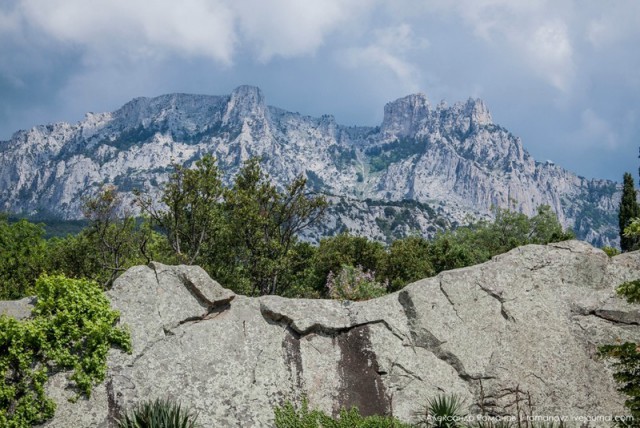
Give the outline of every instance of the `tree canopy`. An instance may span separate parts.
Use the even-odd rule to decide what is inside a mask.
[[[625,230],[631,223],[633,219],[640,217],[640,206],[637,201],[637,197],[633,178],[631,174],[627,172],[623,177],[623,188],[621,200],[619,207],[619,213],[618,217],[619,221],[620,245],[623,252],[631,251],[638,248],[639,240],[637,236],[625,234]]]

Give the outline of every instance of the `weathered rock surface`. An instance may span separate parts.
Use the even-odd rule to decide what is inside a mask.
[[[199,421],[206,427],[251,427],[272,426],[274,406],[289,400],[299,402],[304,395],[312,406],[335,414],[341,406],[358,406],[364,414],[389,413],[410,422],[427,398],[443,393],[460,395],[474,411],[499,415],[515,414],[515,396],[529,397],[536,415],[589,416],[623,414],[623,402],[605,362],[597,357],[597,346],[619,340],[640,341],[640,315],[638,308],[616,297],[614,290],[619,283],[640,277],[640,253],[628,253],[609,259],[603,252],[581,242],[571,241],[552,245],[521,247],[478,266],[446,272],[413,284],[396,293],[366,302],[351,302],[236,296],[208,278],[199,267],[153,265],[133,267],[118,279],[109,294],[114,307],[121,311],[121,322],[130,326],[135,350],[129,356],[113,350],[110,355],[108,380],[89,399],[73,404],[67,402],[63,374],[57,375],[49,389],[59,404],[57,416],[46,427],[111,427],[116,414],[140,401],[162,397],[176,398],[199,413]]]
[[[0,316],[3,315],[9,316],[21,320],[29,317],[34,304],[35,304],[35,299],[32,297],[27,297],[22,299],[13,301],[0,301]]]

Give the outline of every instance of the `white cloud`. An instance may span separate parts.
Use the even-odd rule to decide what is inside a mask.
[[[428,48],[429,44],[428,40],[416,36],[408,24],[401,25],[382,29],[374,31],[373,41],[364,47],[350,48],[343,51],[340,56],[346,66],[353,68],[379,67],[391,71],[395,78],[403,84],[410,91],[420,90],[420,71],[410,60],[406,59],[412,51]]]
[[[274,0],[268,2],[261,0],[157,0],[150,2],[143,0],[20,0],[16,8],[21,17],[0,14],[0,29],[13,26],[13,32],[22,20],[25,25],[59,41],[84,48],[89,57],[108,57],[143,58],[173,54],[208,57],[224,64],[231,64],[239,48],[247,47],[263,62],[275,56],[289,57],[312,54],[323,44],[328,36],[337,31],[345,31],[370,9],[375,0],[321,0],[310,2],[295,0]]]
[[[144,57],[160,55],[167,51],[185,55],[197,55],[209,57],[226,64],[231,62],[236,41],[233,26],[233,14],[221,1],[193,0],[183,0],[179,2],[168,0],[157,0],[151,3],[143,0],[103,0],[95,1],[73,0],[23,0],[19,8],[29,25],[60,41],[85,48],[90,56],[113,55],[140,56]]]
[[[14,33],[19,30],[19,17],[17,13],[13,10],[4,11],[0,8],[0,33]]]
[[[622,41],[627,40],[640,34],[640,2],[636,1],[624,1],[620,0],[609,4],[604,8],[594,13],[589,22],[586,29],[586,39],[597,49],[604,49]]]
[[[290,57],[311,54],[323,45],[326,37],[334,32],[346,30],[361,16],[365,15],[374,2],[367,0],[321,0],[311,1],[289,0],[242,0],[229,3],[236,13],[243,39],[253,46],[261,61],[267,61],[275,56]]]
[[[572,78],[574,74],[573,51],[568,35],[566,25],[561,21],[556,21],[539,25],[526,43],[526,52],[528,55],[528,61],[537,71],[543,75],[557,88],[563,90],[567,90]]]
[[[573,43],[567,23],[573,10],[572,3],[547,0],[517,1],[507,0],[462,0],[454,2],[443,0],[434,0],[432,5],[435,9],[458,15],[473,29],[475,35],[489,44],[505,50],[507,54],[526,66],[561,91],[567,91],[572,82],[575,71]]]
[[[589,108],[584,110],[581,115],[581,123],[582,127],[579,133],[579,139],[586,142],[592,146],[604,147],[607,149],[612,150],[617,148],[619,139],[617,135],[613,130],[607,121],[603,119],[591,109]]]

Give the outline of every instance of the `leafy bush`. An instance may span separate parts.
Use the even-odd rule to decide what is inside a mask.
[[[392,289],[396,290],[401,288],[408,283],[432,276],[435,272],[429,257],[429,241],[421,237],[413,236],[394,241],[388,249],[387,254],[382,272],[382,277],[387,279],[390,283]]]
[[[315,287],[320,290],[327,292],[326,288],[327,278],[330,272],[338,273],[344,265],[357,266],[362,266],[363,270],[378,271],[385,257],[385,250],[382,244],[368,239],[367,237],[354,236],[347,233],[343,233],[338,235],[322,239],[318,247],[314,257],[309,263],[313,266],[314,276],[316,282]]]
[[[618,255],[621,254],[620,250],[616,248],[608,246],[606,246],[601,249],[608,255],[606,256],[610,257],[610,258]]]
[[[154,401],[149,401],[138,404],[133,410],[125,414],[122,418],[118,420],[118,428],[197,428],[197,416],[189,411],[182,408],[180,404],[168,399],[157,399]]]
[[[367,300],[385,295],[388,291],[388,283],[381,284],[376,280],[374,271],[366,271],[360,266],[355,267],[347,265],[343,265],[337,276],[330,272],[328,276],[326,285],[329,297],[333,299],[350,300],[356,301],[363,300]]]
[[[640,303],[640,279],[636,279],[638,280],[624,282],[616,288],[617,294],[623,297],[630,303]]]
[[[302,404],[301,408],[297,410],[290,402],[286,402],[282,407],[277,407],[274,409],[275,417],[275,427],[278,428],[408,428],[411,426],[389,416],[380,416],[376,415],[364,417],[359,413],[358,409],[354,407],[349,410],[342,409],[338,418],[333,418],[318,410],[310,411],[306,399]]]
[[[20,428],[43,422],[53,416],[56,404],[45,395],[44,386],[50,374],[64,370],[73,370],[70,379],[74,388],[80,393],[90,395],[92,386],[104,380],[106,373],[106,359],[109,348],[115,346],[127,351],[131,350],[130,337],[126,330],[114,327],[120,313],[110,309],[109,302],[96,282],[69,279],[63,276],[42,276],[35,284],[37,299],[31,319],[20,321],[0,315],[0,426]]]

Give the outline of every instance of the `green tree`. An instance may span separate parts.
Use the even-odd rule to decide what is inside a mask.
[[[401,239],[395,240],[388,249],[381,274],[381,278],[385,278],[389,281],[391,290],[396,290],[411,282],[426,278],[434,275],[435,271],[429,257],[429,241],[419,236],[414,236]]]
[[[165,207],[158,209],[151,198],[138,193],[137,200],[143,211],[167,234],[168,241],[177,260],[183,263],[199,264],[214,278],[238,292],[253,294],[285,294],[295,278],[301,278],[301,272],[305,270],[300,256],[310,251],[297,243],[297,235],[322,215],[326,206],[325,199],[306,193],[306,180],[300,176],[280,191],[260,168],[259,159],[251,159],[244,164],[231,187],[227,189],[222,186],[221,174],[214,158],[207,155],[195,163],[193,170],[176,164],[175,169],[163,191],[162,202]]]
[[[289,254],[289,275],[287,279],[288,286],[282,291],[282,295],[286,297],[311,298],[321,298],[323,291],[317,287],[318,282],[313,262],[317,256],[318,247],[308,242],[296,242]]]
[[[530,244],[544,244],[575,238],[571,230],[563,231],[562,227],[555,215],[548,206],[539,206],[537,215],[531,218],[523,214],[504,209],[496,209],[495,214],[495,220],[491,222],[483,221],[451,231],[443,232],[437,235],[430,245],[430,260],[436,272],[473,265],[487,261],[494,256],[508,251],[519,246]]]
[[[229,229],[233,231],[231,242],[237,260],[246,272],[251,283],[251,294],[280,294],[287,285],[284,280],[290,270],[291,256],[290,252],[297,241],[297,235],[319,218],[323,214],[326,204],[325,198],[309,195],[305,190],[307,180],[300,175],[281,192],[276,187],[260,168],[259,159],[253,158],[245,163],[236,178],[233,186],[225,192],[225,210],[228,219]]]
[[[174,171],[163,190],[162,202],[166,208],[162,210],[157,209],[152,198],[137,192],[137,203],[166,234],[170,245],[179,261],[189,264],[197,263],[206,245],[224,233],[224,227],[222,203],[223,189],[220,170],[216,164],[216,160],[210,155],[206,155],[195,163],[195,168],[191,169],[181,165],[174,164]]]
[[[468,266],[483,262],[489,259],[491,255],[487,248],[477,244],[479,232],[479,227],[476,225],[472,226],[459,228],[454,231],[439,232],[429,246],[429,259],[434,268],[436,273],[444,271]]]
[[[39,275],[47,269],[46,242],[44,238],[44,228],[40,225],[33,224],[23,219],[11,224],[6,216],[0,216],[0,299],[17,299],[32,293],[35,282]]]
[[[638,203],[632,175],[628,172],[623,175],[623,185],[622,196],[619,208],[618,218],[619,222],[620,245],[623,252],[631,251],[637,248],[639,239],[635,236],[627,236],[624,232],[634,218],[640,217],[640,207]]]
[[[94,263],[100,267],[97,277],[92,278],[100,281],[106,289],[110,287],[115,279],[128,268],[142,261],[144,257],[148,261],[149,257],[145,257],[151,231],[149,227],[140,227],[133,216],[127,211],[122,212],[122,200],[114,186],[106,186],[96,195],[86,199],[82,212],[89,221],[89,225],[82,233],[86,239],[90,249],[86,257],[95,257]],[[78,243],[85,244],[85,242],[78,241]]]
[[[369,240],[365,237],[354,236],[347,233],[342,233],[335,236],[321,239],[316,255],[312,262],[314,273],[315,288],[322,292],[326,292],[325,287],[329,273],[337,274],[342,268],[342,266],[359,266],[366,271],[375,272],[381,270],[385,256],[385,250],[383,245],[377,242]]]
[[[478,244],[483,246],[487,249],[491,256],[506,252],[513,248],[531,243],[531,227],[530,220],[525,214],[507,209],[496,208],[494,212],[495,220],[491,223],[486,223],[482,225],[485,227],[479,227],[477,236]]]
[[[552,242],[557,242],[575,239],[575,234],[571,229],[565,230],[563,229],[556,215],[548,205],[542,205],[537,208],[537,215],[530,219],[529,226],[530,231],[528,242],[534,244],[546,244]]]
[[[70,278],[74,278],[78,279],[83,278],[92,279],[104,283],[111,272],[105,273],[103,272],[98,253],[93,239],[90,239],[88,229],[84,229],[76,235],[68,235],[65,237],[58,237],[52,238],[47,241],[47,251],[52,272],[60,273]]]

